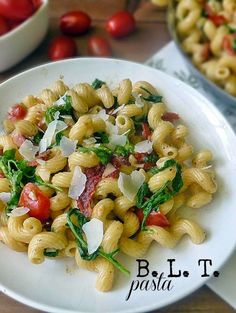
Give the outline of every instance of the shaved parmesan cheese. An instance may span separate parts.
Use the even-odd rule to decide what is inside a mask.
[[[87,242],[88,248],[88,254],[90,255],[96,251],[98,249],[102,242],[103,238],[103,222],[96,218],[92,218],[89,222],[85,223],[82,227],[82,229],[85,234]]]
[[[119,135],[113,134],[109,137],[109,145],[114,146],[120,145],[122,146],[126,144],[127,138],[123,133],[123,135]]]
[[[108,113],[107,115],[105,109],[100,110],[97,114],[92,114],[92,116],[95,120],[101,118],[102,120],[107,121],[109,117]]]
[[[22,216],[29,212],[30,210],[29,208],[25,207],[16,207],[18,208],[14,208],[11,212],[7,214],[8,216],[17,217]]]
[[[116,114],[117,113],[125,107],[125,104],[122,104],[122,105],[115,109],[112,113],[112,115]]]
[[[74,151],[75,153],[77,143],[78,141],[71,140],[68,138],[64,136],[63,136],[60,142],[60,146],[62,153],[62,155],[66,157],[70,156]]]
[[[0,195],[0,200],[4,202],[5,203],[6,203],[10,200],[11,196],[11,193],[9,192],[1,192]]]
[[[38,146],[34,146],[32,142],[30,140],[26,139],[22,144],[19,149],[20,154],[28,161],[31,161],[35,159],[35,156],[38,151],[39,151],[39,147]]]
[[[70,198],[77,200],[78,198],[82,193],[84,191],[87,179],[86,175],[84,174],[79,166],[76,166],[74,170],[73,176],[71,181],[71,185],[70,185],[68,194]]]
[[[57,133],[62,131],[68,127],[67,124],[62,121],[58,120],[54,120],[48,124],[47,130],[45,132],[40,142],[39,147],[39,152],[41,153],[47,150],[47,148],[51,145],[54,138]]]
[[[151,153],[153,149],[153,147],[152,149],[153,144],[152,142],[148,140],[143,140],[145,141],[142,141],[136,144],[134,148],[134,151],[140,153]]]
[[[96,139],[93,137],[89,137],[91,138],[84,139],[83,142],[84,145],[92,145],[96,143]]]
[[[141,108],[145,105],[145,101],[142,99],[142,94],[138,94],[135,92],[133,92],[132,95],[134,97],[135,101],[135,105],[140,108]]]
[[[54,105],[58,106],[65,105],[66,104],[65,99],[66,93],[56,101],[55,100]]]
[[[113,125],[112,123],[107,121],[106,124],[106,130],[109,135],[113,135],[111,134],[117,135],[118,133],[118,129],[117,125]]]
[[[133,201],[135,198],[139,189],[144,182],[145,180],[145,176],[140,172],[136,170],[129,175],[125,174],[120,172],[118,180],[118,186],[123,195],[131,201]]]
[[[111,163],[108,163],[104,171],[102,176],[103,178],[108,176],[112,173],[117,170]]]

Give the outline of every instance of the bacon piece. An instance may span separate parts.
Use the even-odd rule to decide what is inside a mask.
[[[111,160],[111,163],[115,168],[119,170],[122,165],[130,166],[131,165],[129,161],[128,162],[128,158],[121,156],[113,156]]]
[[[18,147],[20,147],[26,139],[24,136],[14,130],[12,133],[12,137],[13,141],[16,145]]]
[[[137,152],[133,154],[136,159],[138,164],[143,164],[143,169],[145,170],[149,170],[155,166],[157,164],[154,162],[148,161],[148,163],[145,159],[145,157],[152,155],[153,155],[155,154],[145,153],[141,153]]]
[[[52,151],[48,150],[41,153],[39,153],[36,155],[36,159],[40,159],[46,161],[49,159],[51,152]]]
[[[148,123],[143,122],[142,124],[141,122],[142,132],[142,137],[147,140],[150,140],[151,138],[152,133]]]
[[[91,201],[97,185],[101,179],[106,166],[100,165],[97,166],[92,168],[89,168],[85,169],[85,174],[87,178],[85,188],[83,192],[78,199],[77,202],[78,207],[83,214],[87,217],[91,217],[92,211],[91,205]]]
[[[176,120],[180,119],[180,117],[177,113],[173,112],[165,112],[162,116],[162,120],[172,122]]]

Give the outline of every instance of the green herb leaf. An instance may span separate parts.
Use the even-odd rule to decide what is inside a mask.
[[[94,137],[98,143],[109,143],[109,137],[107,133],[105,132],[95,132],[94,135]]]
[[[68,226],[71,230],[75,236],[77,245],[81,258],[87,260],[87,261],[92,260],[93,260],[98,256],[100,256],[104,258],[110,262],[123,273],[128,276],[130,273],[127,269],[114,258],[117,253],[118,253],[119,249],[117,249],[111,253],[106,253],[101,249],[103,248],[98,248],[95,252],[90,255],[88,253],[88,248],[87,243],[84,238],[84,233],[83,235],[82,227],[88,220],[78,209],[74,208],[73,208],[68,211],[67,216],[67,222]]]
[[[49,257],[54,257],[58,256],[59,252],[59,250],[55,249],[45,249],[44,252],[44,256]]]
[[[145,201],[145,197],[150,195],[151,192],[150,191],[147,183],[143,183],[143,184],[139,189],[137,195],[136,206],[139,208],[141,208]]]
[[[149,215],[152,211],[159,211],[159,206],[170,199],[179,192],[183,185],[182,174],[182,169],[180,165],[173,159],[169,160],[167,160],[161,168],[155,168],[155,174],[160,172],[167,168],[172,166],[176,166],[176,174],[173,180],[171,181],[166,182],[163,186],[152,195],[149,199],[142,203],[140,207],[143,211],[144,216],[143,220],[141,224],[141,229],[143,230],[145,226],[146,220]],[[141,186],[140,188],[143,188],[144,192],[146,187]],[[140,204],[141,202],[141,198],[140,196],[139,203]]]
[[[39,131],[33,138],[32,140],[34,144],[35,143],[37,146],[39,144],[44,134],[42,134],[44,133]]]
[[[142,89],[148,93],[150,95],[146,97],[143,96],[143,99],[150,102],[154,102],[156,103],[161,102],[163,97],[159,95],[155,95],[150,92],[150,91],[143,87],[140,88]]]
[[[232,47],[235,52],[236,52],[236,38],[234,39],[233,39],[232,43]]]
[[[101,88],[103,84],[104,84],[106,83],[96,78],[93,82],[92,85],[92,86],[95,90]]]
[[[115,147],[114,154],[118,155],[119,156],[127,157],[132,153],[134,152],[134,145],[130,143],[128,139],[127,138],[126,144],[123,146],[118,145]]]
[[[78,151],[86,153],[87,152],[91,152],[91,151],[95,153],[98,157],[103,165],[105,165],[109,162],[112,155],[112,151],[108,148],[103,145],[101,145],[97,147],[79,147]]]
[[[154,154],[149,154],[150,155],[146,155],[144,158],[144,162],[151,163],[156,163],[158,159],[158,156]]]
[[[73,112],[72,107],[72,103],[71,98],[70,96],[66,96],[62,99],[64,99],[65,103],[64,105],[59,105],[61,106],[55,105],[53,106],[47,109],[47,110],[45,113],[45,120],[47,124],[48,124],[54,120],[55,120],[55,116],[56,112],[60,112],[60,115],[66,115],[72,115]],[[63,120],[63,118],[61,118],[61,116],[58,117],[60,118],[58,119]]]

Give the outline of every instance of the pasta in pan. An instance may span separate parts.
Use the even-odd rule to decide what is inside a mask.
[[[185,234],[197,245],[205,240],[205,231],[194,221],[179,215],[179,209],[184,206],[197,209],[209,203],[217,189],[214,172],[211,167],[212,153],[208,150],[203,150],[193,156],[193,148],[186,140],[188,129],[181,121],[178,113],[168,112],[165,103],[154,86],[144,81],[133,83],[128,79],[121,81],[118,87],[113,90],[103,81],[96,79],[92,84],[80,83],[70,89],[63,81],[59,80],[50,88],[43,90],[39,96],[28,96],[20,103],[11,108],[3,124],[6,134],[0,136],[0,240],[11,249],[20,252],[27,252],[30,262],[37,264],[41,263],[47,258],[67,257],[74,258],[78,266],[97,273],[96,288],[101,291],[107,291],[112,288],[116,269],[128,275],[130,271],[116,259],[117,253],[122,252],[132,257],[142,257],[153,242],[165,248],[174,248]]]

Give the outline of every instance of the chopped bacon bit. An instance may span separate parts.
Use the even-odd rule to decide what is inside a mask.
[[[0,178],[5,178],[5,176],[3,172],[0,172]]]
[[[119,176],[119,171],[120,173],[119,169],[114,170],[112,173],[111,173],[105,176],[105,178],[118,178]]]
[[[33,160],[31,161],[27,161],[28,166],[35,167],[38,165],[37,160]]]
[[[142,132],[142,137],[147,140],[150,140],[151,138],[152,133],[150,128],[148,124],[148,123],[143,122],[142,124],[141,122]]]
[[[143,169],[147,171],[148,170],[149,170],[155,166],[156,164],[157,163],[153,162],[148,161],[148,163],[145,159],[145,157],[152,155],[147,153],[141,153],[137,152],[133,154],[136,159],[138,164],[143,164]]]
[[[219,14],[218,16],[217,14],[215,15],[209,16],[209,19],[217,26],[219,26],[227,23],[227,18],[226,20],[225,16]]]
[[[207,61],[209,59],[211,50],[210,49],[210,43],[206,43],[203,45],[203,49],[201,54],[203,61]]]
[[[46,161],[50,158],[51,151],[49,150],[45,151],[41,153],[39,153],[36,155],[36,159],[40,159]]]
[[[234,56],[235,54],[236,56],[236,52],[233,47],[233,40],[236,40],[236,34],[228,34],[224,36],[223,41],[223,47],[224,51],[230,55]]]
[[[129,161],[128,162],[128,158],[120,156],[113,156],[111,160],[111,163],[115,168],[119,170],[122,165],[126,165],[129,166],[131,165]]]
[[[16,147],[20,147],[26,139],[24,136],[14,130],[12,134],[12,136],[13,142],[18,146]]]
[[[98,166],[91,168],[89,168],[85,169],[85,174],[87,178],[85,188],[83,192],[80,196],[77,201],[77,204],[80,210],[86,217],[90,217],[92,213],[91,202],[94,193],[97,185],[101,179],[104,171],[105,170],[105,166],[99,165]]]
[[[173,112],[165,112],[162,116],[162,120],[172,122],[181,118],[179,116],[177,113]]]

